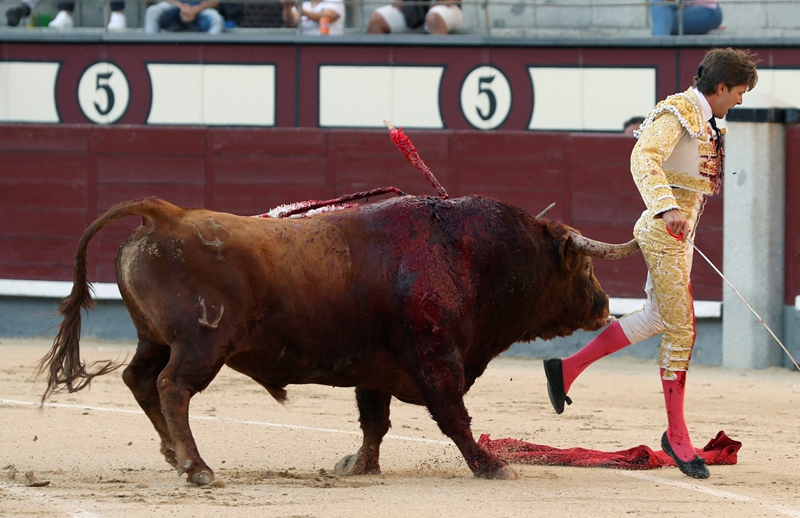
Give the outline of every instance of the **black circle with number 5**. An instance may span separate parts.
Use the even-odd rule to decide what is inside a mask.
[[[123,71],[113,63],[107,62],[98,62],[91,65],[83,72],[78,85],[78,103],[84,115],[88,120],[100,124],[112,124],[121,118],[127,109],[130,99],[130,89],[128,81]]]
[[[503,124],[511,111],[512,99],[512,93],[509,81],[500,69],[487,65],[481,65],[470,71],[462,82],[460,96],[460,103],[462,112],[466,120],[477,129],[489,130],[497,128]]]

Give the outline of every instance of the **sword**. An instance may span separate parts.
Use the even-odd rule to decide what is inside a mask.
[[[800,371],[800,366],[785,346],[763,319],[754,309],[743,296],[702,251],[688,238],[684,239],[691,245],[714,270],[728,285],[739,297],[747,306],[758,319],[784,351],[796,368]],[[667,232],[678,240],[682,240],[683,234],[674,234],[667,226]]]

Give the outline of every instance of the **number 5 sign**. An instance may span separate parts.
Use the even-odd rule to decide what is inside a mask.
[[[111,124],[119,120],[128,108],[130,97],[130,90],[127,78],[119,67],[110,62],[98,62],[87,68],[79,81],[77,94],[80,107],[83,113],[90,121],[100,124]]]
[[[462,112],[469,123],[477,129],[489,130],[494,129],[503,124],[510,112],[512,101],[512,94],[510,85],[504,74],[499,70],[490,66],[481,66],[472,70],[466,77],[462,83],[460,96],[460,100]]]

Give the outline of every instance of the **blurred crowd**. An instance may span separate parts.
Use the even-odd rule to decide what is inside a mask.
[[[346,12],[344,0],[281,0],[264,4],[239,4],[223,3],[218,0],[163,0],[147,7],[144,13],[143,27],[144,33],[155,33],[163,31],[195,31],[215,34],[240,27],[247,27],[246,14],[259,21],[249,26],[296,28],[302,34],[333,35],[344,35]],[[463,18],[459,0],[398,0],[394,4],[381,7],[372,12],[366,32],[373,33],[427,32],[433,34],[447,34],[458,28]],[[14,28],[21,25],[33,26],[41,22],[41,17],[35,18],[34,14],[40,0],[22,0],[19,4],[6,10],[7,25]],[[73,14],[75,3],[57,3],[57,14],[50,20],[45,21],[47,28],[66,30],[74,28]],[[124,2],[116,1],[110,3],[110,15],[105,28],[112,31],[124,30],[130,27],[126,19]]]
[[[163,31],[197,31],[215,34],[240,27],[295,27],[299,33],[321,35],[341,35],[345,33],[346,12],[344,0],[280,0],[276,2],[239,4],[223,3],[218,0],[162,0],[147,7],[144,14],[143,29],[147,34]],[[368,34],[381,34],[417,32],[438,35],[450,34],[461,26],[463,19],[461,0],[395,0],[390,4],[379,7],[370,14],[366,28]],[[722,26],[722,9],[718,0],[649,0],[653,36],[705,34]],[[34,11],[41,0],[22,0],[17,6],[6,9],[7,26],[32,25]],[[64,30],[73,29],[74,2],[57,3],[57,15],[46,23],[48,28]],[[130,27],[126,19],[124,1],[112,1],[110,5],[110,14],[106,27],[110,31],[124,30]]]

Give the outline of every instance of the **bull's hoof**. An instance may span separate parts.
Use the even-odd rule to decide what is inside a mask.
[[[213,472],[209,469],[204,469],[194,473],[189,476],[188,481],[193,484],[199,486],[203,486],[213,484],[215,479]]]
[[[517,473],[509,466],[503,462],[498,462],[499,466],[495,470],[493,466],[487,466],[487,469],[483,470],[475,470],[474,475],[478,478],[497,480],[514,480],[518,479]]]
[[[177,462],[175,450],[171,447],[167,447],[162,444],[161,449],[161,453],[164,455],[165,459],[172,467],[177,468]]]
[[[491,477],[492,479],[501,480],[514,480],[518,479],[518,475],[510,466],[506,465],[501,468],[494,473]]]
[[[334,468],[334,473],[341,476],[354,475],[358,474],[357,469],[357,465],[359,460],[361,456],[358,454],[352,454],[344,457],[339,461],[337,463]]]
[[[334,467],[334,474],[341,476],[359,475],[376,474],[380,473],[380,469],[376,467],[372,469],[368,466],[367,457],[359,453],[344,456]]]

